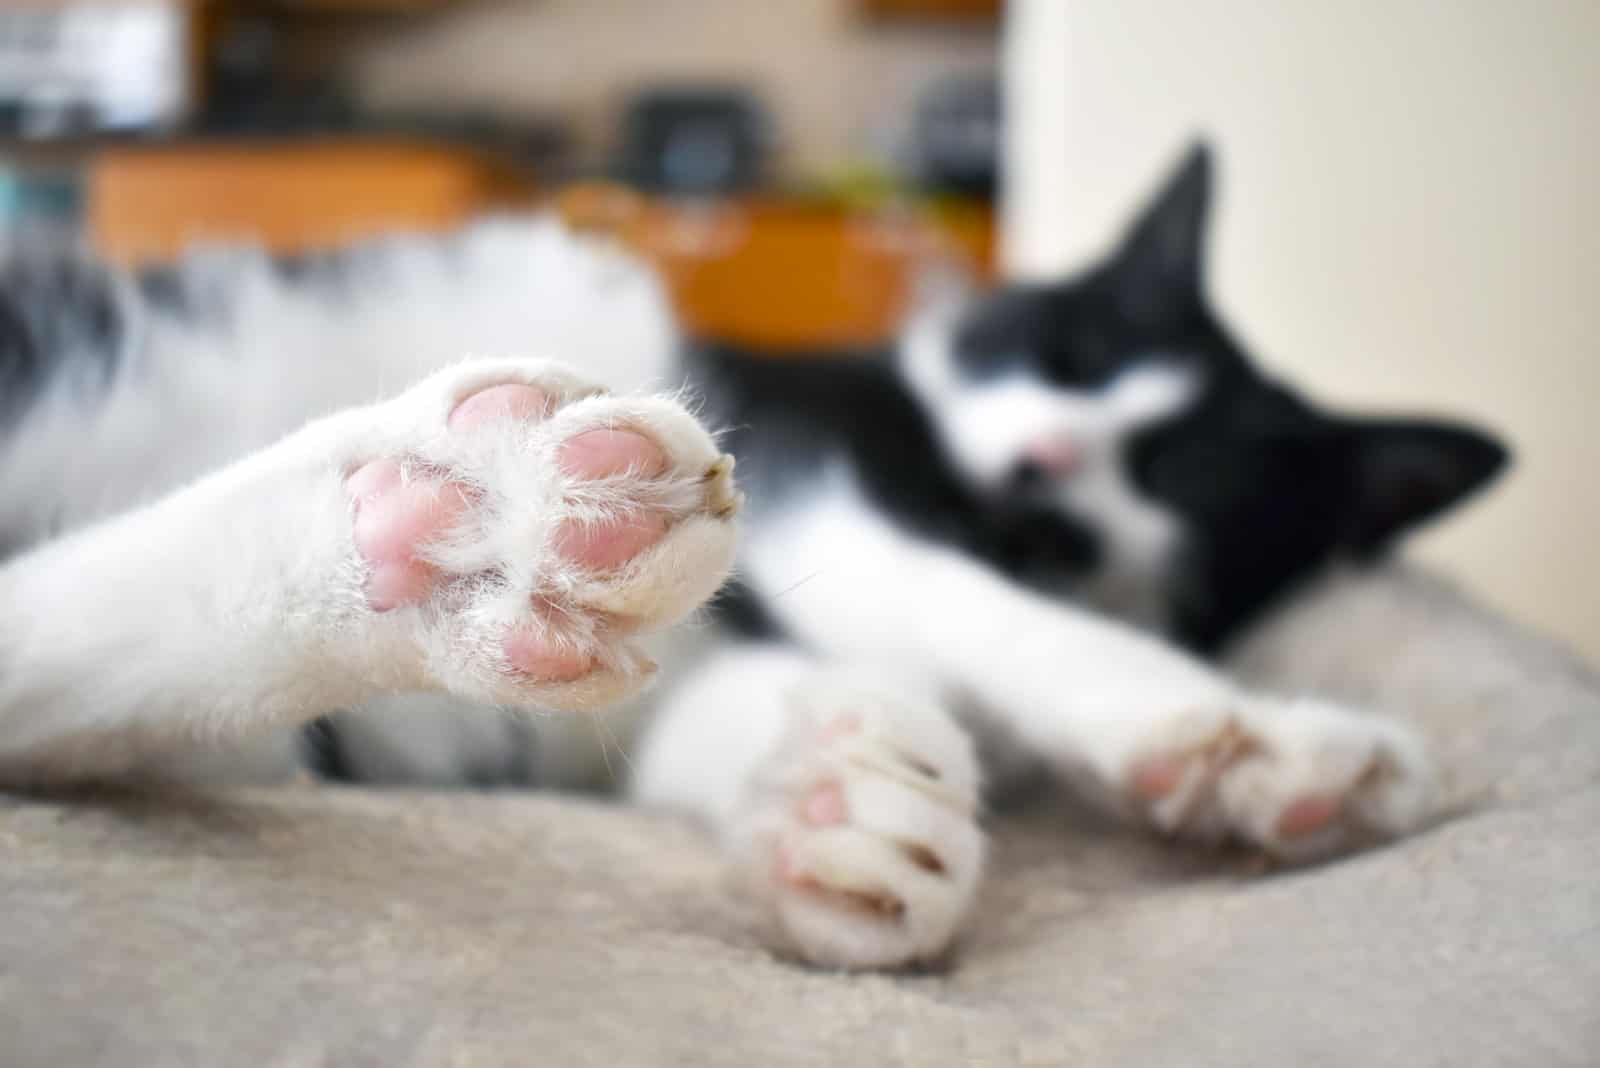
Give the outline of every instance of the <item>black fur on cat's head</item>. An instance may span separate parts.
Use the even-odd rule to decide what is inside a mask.
[[[1138,429],[1120,444],[1122,475],[1139,495],[1176,515],[1182,532],[1178,553],[1166,581],[1167,610],[1177,637],[1202,648],[1214,646],[1294,582],[1333,558],[1370,558],[1408,530],[1441,514],[1484,485],[1506,462],[1507,449],[1479,429],[1441,420],[1354,418],[1321,409],[1257,370],[1212,311],[1205,292],[1204,242],[1212,182],[1210,151],[1197,144],[1134,222],[1112,255],[1085,273],[1058,284],[1003,287],[970,311],[953,333],[951,360],[964,380],[981,383],[1015,373],[1067,391],[1095,391],[1136,365],[1169,360],[1197,372],[1194,397],[1171,416]],[[1018,487],[1037,480],[1038,473],[1023,462],[1013,474]]]

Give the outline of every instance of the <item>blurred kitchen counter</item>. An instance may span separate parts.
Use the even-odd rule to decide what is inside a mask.
[[[580,186],[564,191],[554,202],[567,221],[578,228],[610,234],[657,266],[665,279],[678,313],[692,333],[779,350],[864,346],[893,335],[925,268],[951,267],[983,280],[992,276],[995,262],[995,225],[991,207],[977,201],[900,198],[864,203],[774,194],[695,200],[645,197],[612,187]]]
[[[83,228],[93,249],[125,265],[165,260],[194,243],[249,242],[283,254],[328,248],[384,232],[448,230],[480,215],[554,207],[575,227],[614,238],[647,258],[662,272],[682,320],[691,332],[780,350],[856,346],[879,342],[894,332],[924,266],[950,263],[983,279],[993,271],[995,227],[989,205],[978,201],[897,196],[859,198],[769,193],[699,199],[652,197],[604,183],[578,184],[548,197],[528,172],[489,153],[425,142],[339,139],[231,140],[112,142],[49,150],[48,156],[77,157],[83,188]]]
[[[532,178],[490,155],[467,150],[398,140],[205,141],[114,145],[89,152],[85,169],[86,226],[92,246],[109,258],[127,264],[168,259],[195,242],[249,241],[283,254],[324,248],[393,230],[442,231],[486,212],[532,207],[536,193]]]

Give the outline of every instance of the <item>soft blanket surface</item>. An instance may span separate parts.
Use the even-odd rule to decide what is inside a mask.
[[[1393,846],[1309,870],[1261,874],[1252,858],[1181,849],[1111,827],[1058,799],[995,816],[992,870],[971,930],[945,972],[895,976],[831,975],[772,958],[723,884],[716,850],[692,828],[667,816],[554,795],[417,794],[327,789],[0,799],[0,1065],[796,1065],[1575,1065],[1600,1063],[1600,682],[1568,656],[1487,616],[1430,579],[1401,569],[1336,578],[1301,598],[1236,650],[1235,666],[1261,684],[1355,698],[1415,721],[1428,733],[1445,773],[1446,808],[1435,828]]]

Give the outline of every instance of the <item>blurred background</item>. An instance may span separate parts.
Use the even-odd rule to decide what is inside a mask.
[[[195,241],[251,240],[281,251],[313,250],[389,229],[442,229],[484,212],[554,206],[576,223],[617,234],[659,265],[690,327],[780,349],[877,341],[892,334],[919,263],[952,259],[987,277],[1052,275],[1081,263],[1104,245],[1193,134],[1205,132],[1219,149],[1221,196],[1212,236],[1212,295],[1262,362],[1329,402],[1380,411],[1433,410],[1483,421],[1513,442],[1517,466],[1488,497],[1416,538],[1411,549],[1517,618],[1600,657],[1600,451],[1594,431],[1600,379],[1600,5],[1591,0],[1350,0],[437,0],[4,0],[0,5],[0,250],[66,236],[124,263],[158,260]]]

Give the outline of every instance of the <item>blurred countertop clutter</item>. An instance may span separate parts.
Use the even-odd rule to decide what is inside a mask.
[[[454,0],[13,0],[0,9],[0,257],[30,242],[73,242],[122,263],[164,259],[197,242],[247,242],[283,252],[325,247],[383,231],[448,228],[481,213],[554,205],[576,224],[620,236],[662,268],[691,327],[777,347],[864,343],[893,329],[918,268],[932,257],[981,275],[991,270],[1000,127],[995,72],[999,0],[789,0],[777,5],[736,0]],[[572,71],[544,86],[540,69]]]

